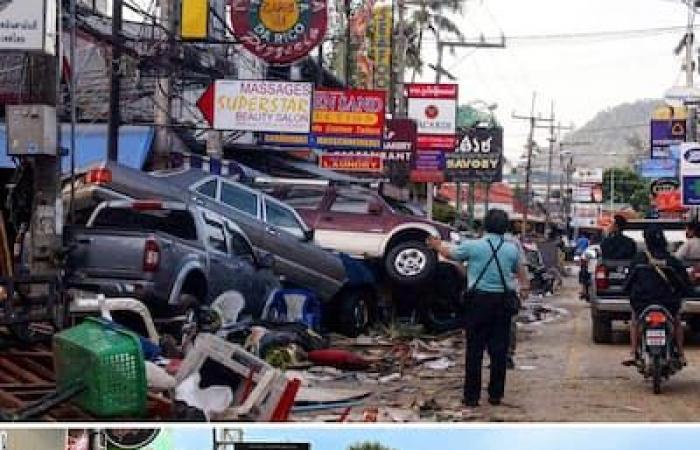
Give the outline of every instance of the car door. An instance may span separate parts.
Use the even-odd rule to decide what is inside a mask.
[[[278,259],[280,271],[290,283],[315,290],[324,298],[332,297],[339,289],[345,278],[344,268],[340,260],[337,256],[325,251],[314,244],[309,238],[308,229],[293,209],[265,195],[263,199],[263,209],[267,246]]]
[[[316,240],[323,248],[329,248],[344,252],[357,257],[376,257],[381,255],[382,244],[387,236],[387,230],[382,218],[384,205],[376,200],[370,193],[352,190],[337,190],[332,200],[320,214],[316,223]],[[373,203],[380,210],[370,211]]]
[[[231,289],[235,289],[237,273],[240,269],[235,263],[230,254],[230,242],[224,224],[224,219],[220,216],[210,211],[201,211],[203,221],[205,234],[204,236],[209,265],[208,284],[209,297],[210,301],[214,300],[221,293]]]

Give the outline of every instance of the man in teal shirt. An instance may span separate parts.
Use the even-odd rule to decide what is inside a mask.
[[[522,299],[529,290],[529,282],[518,245],[504,237],[509,225],[508,214],[498,209],[488,210],[484,223],[486,234],[482,239],[466,241],[455,247],[446,246],[437,238],[428,238],[428,245],[447,259],[467,262],[468,275],[467,282],[468,292],[473,293],[468,300],[465,321],[467,341],[464,404],[469,407],[478,407],[481,391],[481,375],[484,350],[488,350],[490,359],[489,404],[500,405],[505,389],[507,352],[510,339],[512,311],[507,307],[506,300],[507,293],[519,290]]]

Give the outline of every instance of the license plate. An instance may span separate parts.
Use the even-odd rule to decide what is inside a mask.
[[[622,273],[613,273],[615,272],[608,274],[609,279],[620,280],[622,280],[626,279],[626,274]]]
[[[666,330],[646,330],[646,341],[647,345],[652,346],[664,346],[666,343]]]

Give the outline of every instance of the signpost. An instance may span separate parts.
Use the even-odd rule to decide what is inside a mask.
[[[681,178],[682,203],[684,207],[695,207],[700,206],[700,144],[695,142],[683,144],[680,148]]]
[[[311,125],[311,105],[313,90],[311,83],[252,80],[218,80],[209,86],[197,103],[204,116],[214,129],[221,130],[250,131],[262,131],[288,133],[309,133]]]
[[[474,127],[461,131],[458,145],[455,152],[445,154],[446,164],[446,179],[454,182],[474,182],[493,183],[502,181],[503,143],[503,128]]]
[[[236,38],[250,52],[268,63],[278,65],[290,64],[304,57],[322,41],[327,32],[327,0],[231,0],[231,24]]]
[[[5,0],[0,2],[0,51],[40,52],[49,55],[55,55],[57,33],[56,32],[56,0]]]
[[[408,117],[415,120],[417,124],[417,133],[416,152],[411,173],[411,180],[415,182],[442,182],[445,178],[445,153],[454,151],[456,144],[456,114],[458,94],[458,86],[454,84],[420,84],[406,84],[406,95],[408,99]]]

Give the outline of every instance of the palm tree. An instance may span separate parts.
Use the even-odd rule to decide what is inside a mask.
[[[424,62],[422,55],[423,43],[425,32],[430,32],[434,37],[437,43],[442,38],[449,37],[464,41],[465,37],[460,28],[449,16],[463,14],[465,0],[420,0],[418,5],[413,4],[410,13],[409,19],[406,28],[407,36],[406,67],[413,70],[412,81],[414,82],[417,75],[422,73]]]

